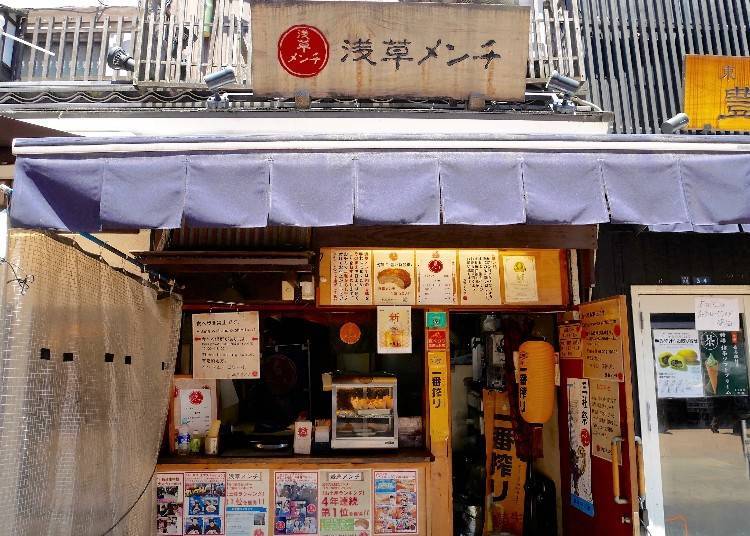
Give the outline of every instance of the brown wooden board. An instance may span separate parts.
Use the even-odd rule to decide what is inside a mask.
[[[524,100],[529,42],[530,13],[528,7],[465,4],[344,2],[255,2],[252,7],[252,83],[255,95],[291,96],[303,92],[315,97],[330,96],[371,97],[375,96],[448,97],[464,99],[475,93],[496,100]]]

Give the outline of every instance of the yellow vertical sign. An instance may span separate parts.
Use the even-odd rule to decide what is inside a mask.
[[[707,126],[715,130],[738,131],[750,131],[750,57],[685,55],[685,88],[684,111],[690,118],[689,129],[702,129]]]
[[[448,387],[447,383],[448,379],[448,356],[446,351],[430,351],[428,354],[428,368],[429,384],[428,389],[430,406],[429,407],[430,436],[433,444],[444,441],[447,442],[449,434]]]

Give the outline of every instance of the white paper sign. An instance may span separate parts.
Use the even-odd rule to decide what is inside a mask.
[[[497,250],[459,250],[459,269],[461,288],[461,305],[499,305],[501,301],[500,290],[499,255]]]
[[[211,424],[211,389],[179,389],[180,414],[181,418],[180,425],[186,425],[191,433],[206,434]]]
[[[739,300],[735,298],[721,298],[706,296],[704,297],[695,297],[695,322],[697,331],[740,331],[739,314]]]
[[[377,352],[383,354],[389,354],[412,353],[411,315],[411,306],[379,306],[377,309]]]
[[[247,312],[197,314],[192,315],[193,333],[193,377],[197,379],[258,379],[260,375],[260,354],[259,317],[257,311]]]
[[[375,250],[373,254],[374,272],[374,304],[379,305],[414,305],[416,298],[416,285],[414,269],[414,250]]]
[[[503,256],[504,279],[505,291],[505,303],[532,302],[539,302],[535,261],[534,256]]]
[[[356,250],[336,249],[331,251],[331,305],[372,305],[372,255],[370,250]]]
[[[606,460],[611,461],[611,446],[613,438],[621,435],[619,404],[619,393],[620,383],[614,381],[591,379],[590,384],[591,392],[590,401],[591,407],[592,455]],[[619,460],[620,466],[623,460]]]
[[[689,329],[654,329],[652,333],[657,381],[657,398],[698,398],[704,396],[704,392],[698,331]]]
[[[415,254],[416,259],[418,282],[418,303],[425,305],[457,305],[456,278],[456,250],[417,250]]]
[[[227,471],[226,506],[226,536],[250,536],[258,534],[263,535],[268,534],[268,507],[269,469]]]

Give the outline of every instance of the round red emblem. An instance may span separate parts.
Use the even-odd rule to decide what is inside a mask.
[[[315,513],[317,509],[315,505],[314,504],[311,504],[307,505],[307,512],[310,513]]]
[[[614,335],[617,337],[619,337],[621,333],[621,329],[619,324],[616,324],[613,329]]]
[[[190,393],[189,398],[191,404],[197,405],[201,403],[203,400],[203,396],[201,392],[197,390],[195,390]]]
[[[261,529],[255,529],[254,533],[254,536],[264,536],[264,531]]]
[[[581,442],[584,447],[588,447],[591,441],[590,434],[588,430],[584,429],[583,431],[582,429],[580,436]]]
[[[278,43],[278,60],[282,67],[293,76],[305,78],[317,76],[326,66],[329,56],[329,44],[322,32],[313,26],[307,25],[296,25],[287,29],[280,37]]]
[[[429,270],[433,272],[433,273],[437,273],[441,272],[443,268],[443,262],[437,259],[432,259],[434,260],[429,261],[428,266]]]

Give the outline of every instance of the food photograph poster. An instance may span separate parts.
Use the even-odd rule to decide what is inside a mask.
[[[695,398],[704,396],[703,381],[698,330],[693,329],[652,329],[653,350],[656,362],[657,392],[658,398]]]
[[[320,536],[370,536],[372,532],[372,470],[366,470],[342,470],[320,471],[319,507],[320,517]]]
[[[411,306],[377,306],[377,352],[381,354],[410,354],[412,350]]]
[[[418,534],[418,480],[417,471],[374,471],[373,475],[374,485],[375,522],[374,527],[374,534]]]
[[[318,523],[318,471],[298,471],[294,472],[278,471],[274,473],[275,485],[275,506],[274,535],[281,535],[300,534],[315,535],[319,534]]]
[[[414,250],[374,250],[373,254],[374,272],[374,305],[414,305],[416,301],[416,285],[414,269]]]

